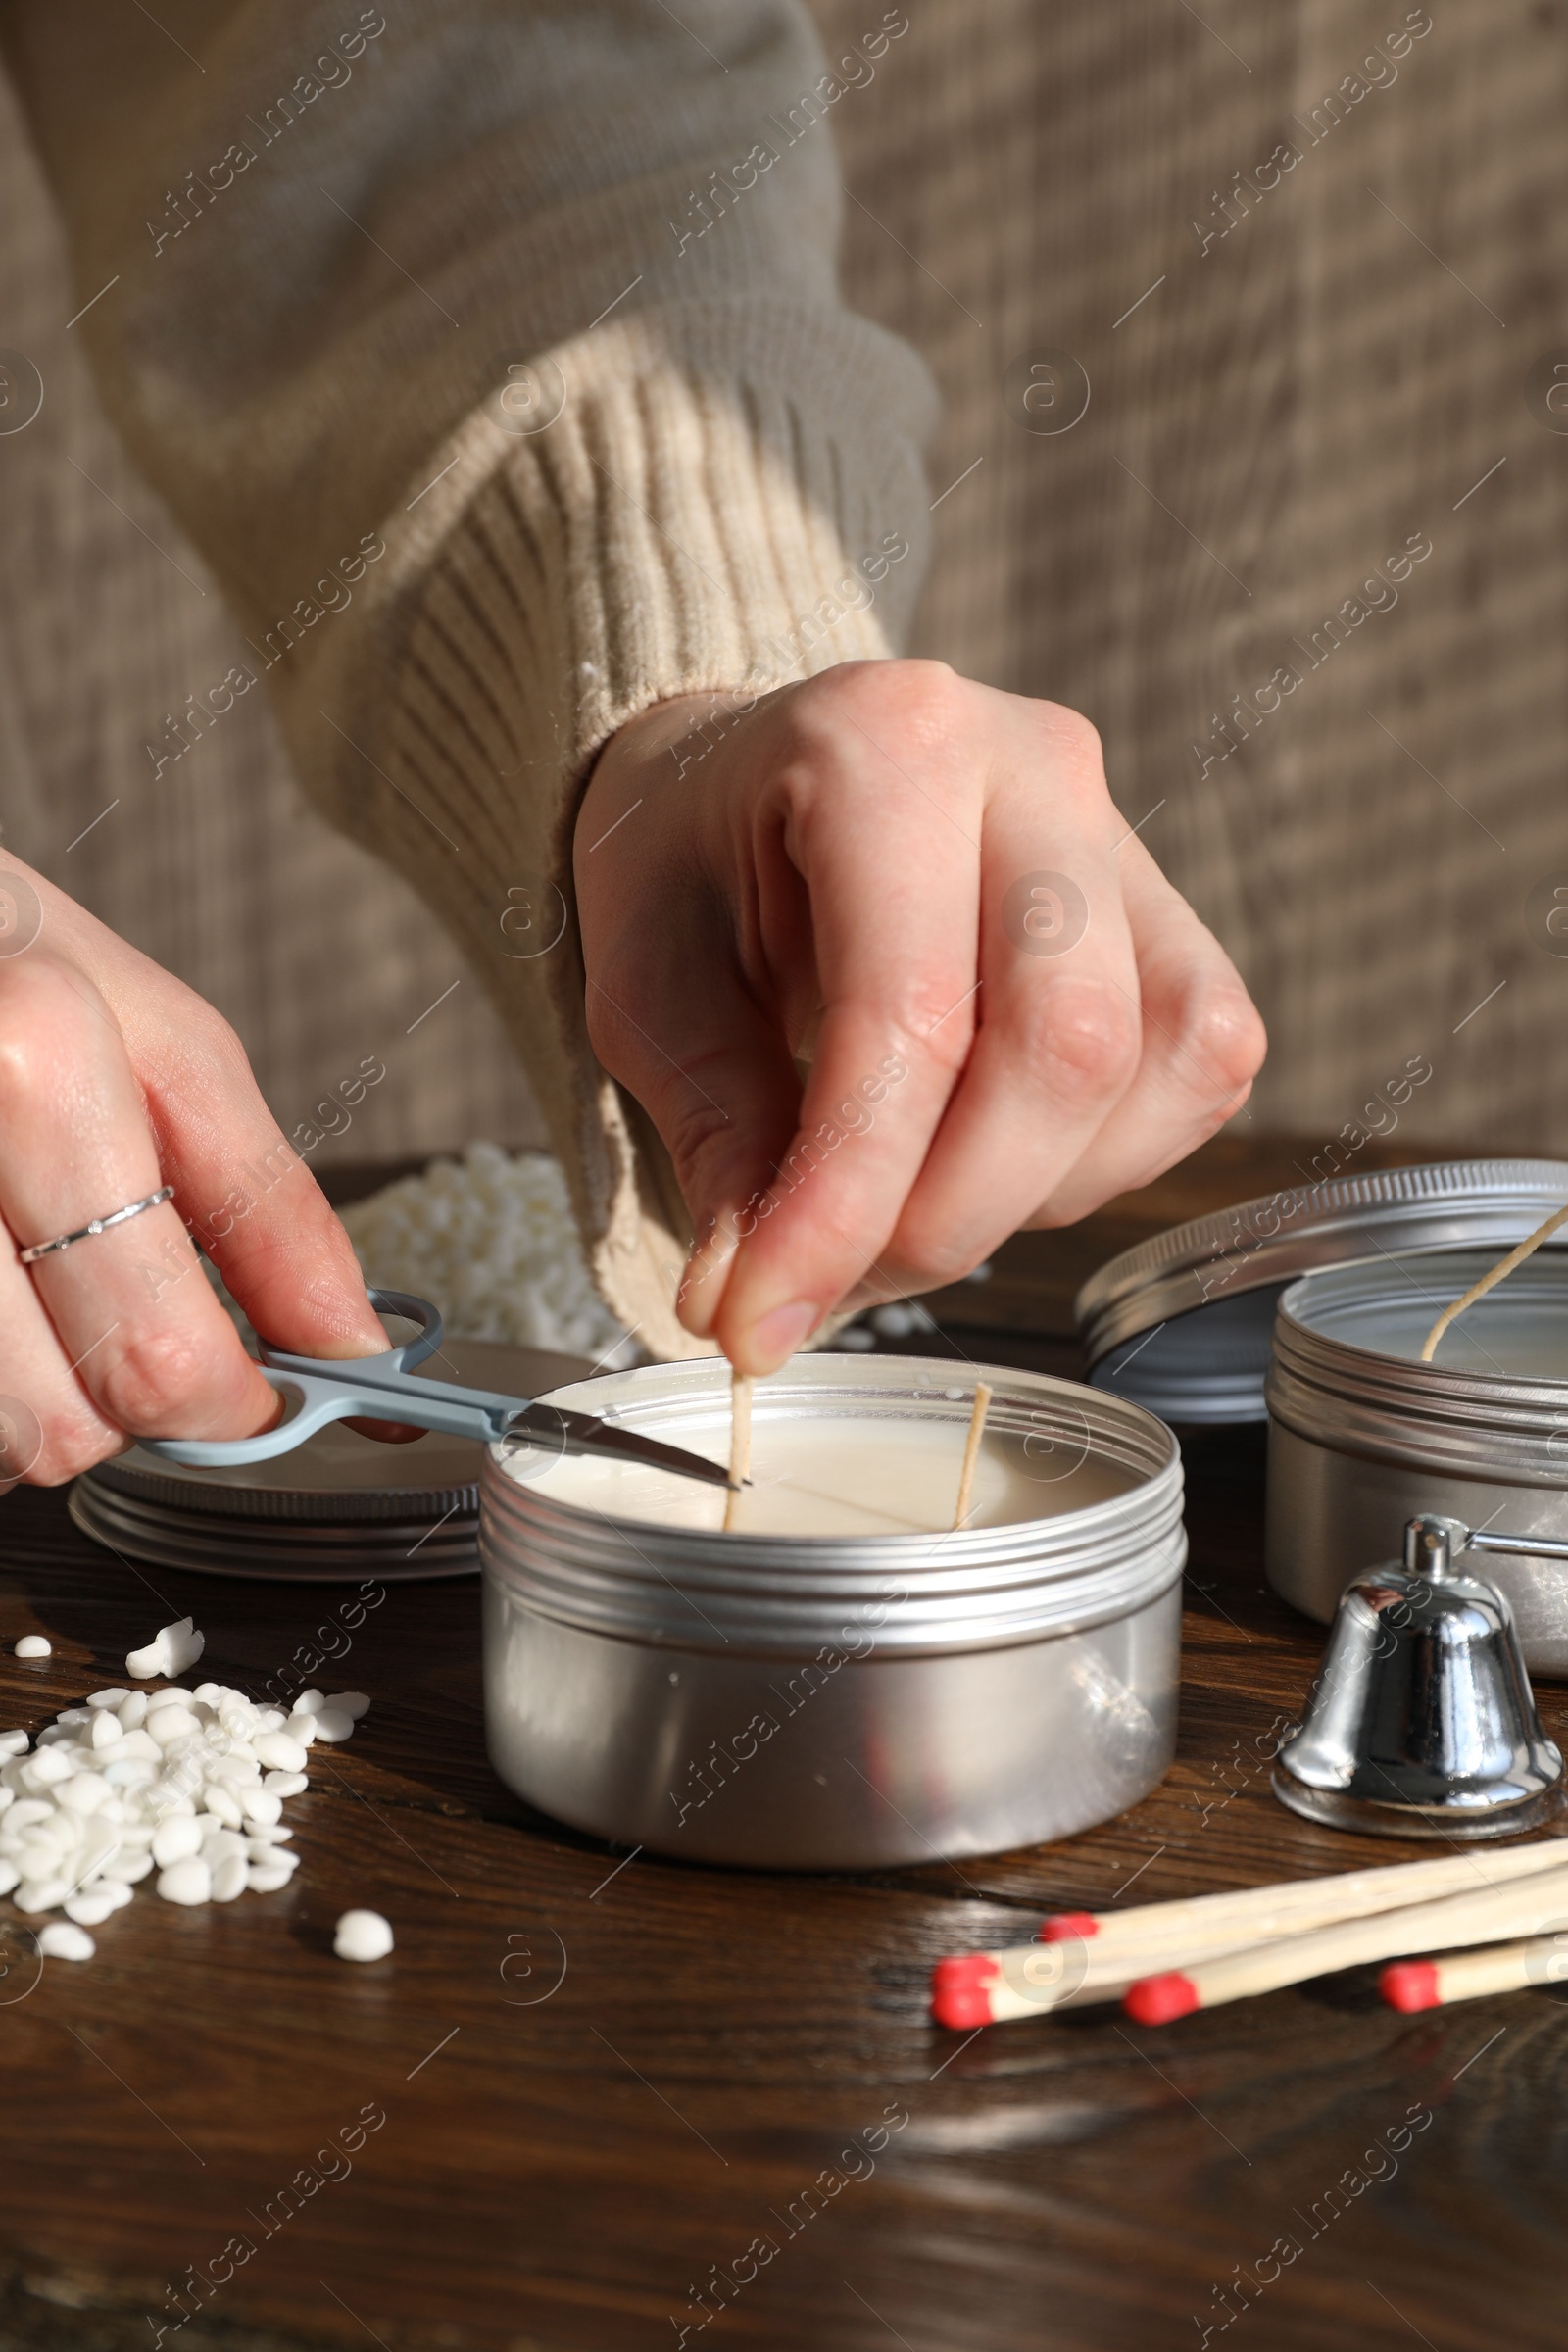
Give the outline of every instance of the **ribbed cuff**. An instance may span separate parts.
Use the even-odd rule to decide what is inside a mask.
[[[292,750],[330,818],[401,870],[450,927],[502,1011],[564,1166],[595,1277],[610,1306],[661,1357],[711,1351],[680,1330],[672,1304],[690,1232],[672,1166],[641,1111],[600,1069],[587,1040],[582,960],[572,914],[570,834],[581,788],[599,748],[652,703],[689,693],[766,690],[849,660],[885,657],[902,643],[925,561],[927,501],[917,454],[935,410],[929,379],[908,349],[861,319],[806,306],[722,305],[628,316],[543,356],[471,416],[428,464],[433,485],[381,529],[386,545],[357,609],[278,692]]]

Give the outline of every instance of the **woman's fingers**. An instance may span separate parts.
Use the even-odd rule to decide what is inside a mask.
[[[119,1026],[140,1090],[164,1180],[173,1184],[180,1219],[218,1265],[231,1294],[260,1334],[292,1352],[342,1357],[380,1351],[387,1336],[370,1308],[349,1240],[297,1152],[284,1141],[257,1087],[242,1047],[227,1023],[202,1000],[38,876],[30,876],[44,908],[44,939],[96,986]]]
[[[1244,1105],[1267,1048],[1263,1025],[1228,956],[1136,838],[1129,836],[1119,851],[1123,894],[1137,958],[1144,1047],[1136,1078],[1079,1159],[1021,1222],[1037,1226],[1072,1223],[1119,1193],[1142,1186],[1199,1147]]]
[[[979,1261],[1089,1159],[1135,1081],[1143,1043],[1138,965],[1117,865],[1113,809],[1104,792],[1098,740],[1087,724],[1066,711],[1011,704],[986,808],[978,959],[978,1027],[963,1075],[903,1209],[883,1265],[906,1289],[955,1280]]]
[[[910,664],[904,697],[891,707],[872,668],[845,674],[804,710],[796,732],[782,745],[775,853],[803,877],[809,897],[816,976],[824,1007],[797,1129],[735,1259],[716,1328],[726,1351],[742,1371],[765,1372],[784,1360],[852,1287],[873,1270],[919,1172],[964,1058],[972,1026],[982,771],[965,737],[968,692],[940,665]]]
[[[63,1365],[107,1424],[132,1435],[243,1436],[269,1426],[278,1406],[204,1279],[175,1208],[167,1203],[35,1262],[30,1283],[55,1336]],[[92,982],[68,965],[35,952],[0,964],[0,1215],[22,1248],[53,1238],[154,1193],[165,1179],[119,1027]],[[32,1363],[53,1414],[64,1406],[60,1368],[46,1359]]]
[[[59,1485],[126,1446],[124,1435],[97,1406],[72,1369],[26,1269],[20,1264],[8,1235],[0,1227],[0,1330],[5,1336],[0,1372],[0,1494],[22,1479],[44,1485]]]

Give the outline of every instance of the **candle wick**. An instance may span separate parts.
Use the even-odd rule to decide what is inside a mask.
[[[732,1371],[731,1394],[731,1436],[729,1465],[730,1491],[727,1494],[722,1525],[725,1533],[733,1530],[741,1490],[749,1481],[751,1454],[753,1377]]]
[[[956,1501],[952,1527],[953,1532],[960,1531],[969,1513],[971,1494],[977,1467],[980,1446],[993,1392],[989,1386],[980,1381],[976,1387],[971,1416],[966,1439]]]
[[[1426,1337],[1421,1352],[1421,1361],[1433,1362],[1438,1345],[1452,1322],[1515,1270],[1568,1219],[1568,1203],[1555,1211],[1519,1245],[1496,1263],[1460,1298],[1444,1310]]]

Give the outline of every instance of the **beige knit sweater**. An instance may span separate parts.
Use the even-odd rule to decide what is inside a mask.
[[[0,38],[71,235],[81,319],[105,401],[127,444],[222,582],[254,658],[222,690],[238,696],[265,679],[308,793],[333,823],[395,864],[445,920],[500,1008],[545,1111],[604,1296],[658,1354],[707,1351],[680,1332],[671,1303],[688,1229],[671,1165],[645,1118],[592,1058],[570,903],[569,833],[582,781],[606,738],[651,702],[678,693],[771,685],[900,643],[923,567],[927,506],[918,454],[935,403],[923,367],[904,345],[844,310],[835,288],[839,200],[827,117],[908,27],[895,8],[833,69],[795,0],[685,0],[679,22],[654,0],[385,0],[363,10],[348,0],[165,0],[156,21],[119,0],[15,1],[0,9]]]

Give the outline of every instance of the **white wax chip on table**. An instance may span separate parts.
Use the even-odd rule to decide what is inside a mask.
[[[83,1927],[63,1922],[52,1922],[38,1932],[38,1947],[43,1956],[79,1962],[91,1959],[96,1948],[92,1937]]]
[[[30,1741],[26,1730],[0,1731],[0,1889],[24,1915],[64,1912],[37,1932],[41,1951],[82,1961],[94,1955],[93,1929],[133,1899],[134,1886],[156,1872],[159,1896],[186,1908],[284,1890],[300,1864],[281,1817],[285,1801],[308,1789],[307,1751],[314,1742],[347,1740],[370,1703],[366,1693],[304,1691],[290,1713],[211,1680],[190,1689],[171,1679],[191,1668],[206,1646],[202,1635],[188,1618],[160,1631],[154,1642],[127,1656],[127,1672],[146,1689],[111,1686],[63,1710]],[[378,1960],[392,1948],[391,1929],[376,1914],[344,1914],[343,1955]]]
[[[157,1891],[164,1899],[187,1906],[206,1904],[212,1897],[212,1877],[207,1862],[197,1855],[184,1858],[163,1870],[158,1879]]]
[[[52,1645],[47,1639],[39,1635],[27,1635],[19,1640],[15,1645],[14,1653],[18,1658],[26,1659],[43,1658],[52,1654]]]
[[[126,1671],[136,1680],[149,1680],[161,1676],[179,1675],[199,1659],[205,1646],[205,1637],[194,1628],[192,1619],[187,1617],[160,1630],[153,1642],[126,1655]]]
[[[385,1957],[395,1947],[392,1928],[383,1916],[370,1910],[359,1909],[344,1913],[336,1923],[333,1948],[338,1957],[359,1962],[373,1962]]]

